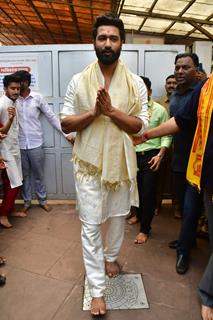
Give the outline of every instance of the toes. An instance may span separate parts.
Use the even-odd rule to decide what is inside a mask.
[[[102,310],[101,308],[100,313],[100,315],[105,315],[106,314],[106,310]]]
[[[142,244],[146,243],[148,239],[148,235],[147,234],[139,233],[134,241],[135,244]]]
[[[116,261],[114,262],[108,262],[107,260],[105,266],[106,270],[106,274],[107,274],[109,278],[116,277],[118,276],[120,272],[120,268],[118,263]]]
[[[103,297],[99,297],[101,298],[93,298],[91,304],[91,313],[94,317],[95,316],[101,315],[101,316],[106,314],[106,307],[105,302]]]

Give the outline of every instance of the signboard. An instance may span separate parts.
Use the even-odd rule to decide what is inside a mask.
[[[31,75],[31,84],[30,86],[33,91],[38,91],[39,89],[38,72],[38,57],[36,54],[24,53],[10,53],[6,54],[0,54],[0,94],[4,93],[3,92],[3,79],[5,75],[11,74],[17,72],[15,71],[23,70],[28,71]]]

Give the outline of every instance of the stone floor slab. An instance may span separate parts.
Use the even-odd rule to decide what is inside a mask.
[[[53,317],[59,307],[67,297],[73,286],[73,282],[64,282],[51,279],[18,269],[10,268],[7,274],[7,283],[4,288],[0,288],[0,319],[3,320],[47,320]]]
[[[107,310],[117,310],[140,309],[149,308],[148,302],[146,296],[145,290],[142,279],[141,274],[121,274],[114,278],[106,278],[106,288],[104,294]],[[90,310],[91,306],[91,302],[92,298],[89,291],[87,278],[85,278],[84,288],[83,307],[84,311]]]

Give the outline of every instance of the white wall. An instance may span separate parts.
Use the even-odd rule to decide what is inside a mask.
[[[203,64],[203,67],[207,74],[208,76],[211,72],[211,67],[213,62],[212,59],[213,59],[212,56],[213,45],[211,41],[197,41],[193,43],[193,52],[197,54],[201,63]]]

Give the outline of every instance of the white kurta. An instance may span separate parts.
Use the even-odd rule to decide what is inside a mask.
[[[101,182],[101,177],[95,176],[86,176],[78,171],[78,164],[74,164],[74,169],[75,181],[79,211],[81,221],[91,224],[99,224],[111,217],[122,216],[128,215],[131,205],[135,205],[137,204],[132,202],[131,194],[134,191],[130,189],[130,184],[123,182],[119,190],[115,191],[106,189]],[[81,74],[77,74],[72,79],[68,86],[67,93],[66,93],[64,106],[61,113],[62,118],[66,116],[79,114],[78,106],[74,105],[73,100],[74,102],[75,91]],[[142,107],[141,112],[138,117],[143,121],[141,132],[145,129],[148,123],[147,98],[147,91],[143,81],[138,75],[133,75],[136,84],[138,88]]]
[[[7,134],[7,137],[2,141],[1,146],[2,146],[1,151],[1,156],[6,160],[7,160],[6,164],[7,168],[6,168],[11,187],[14,188],[22,185],[22,179],[21,158],[19,145],[18,138],[18,126],[17,115],[14,119],[12,124]],[[8,96],[3,95],[0,99],[0,122],[3,126],[7,123],[8,119],[8,107],[14,106],[12,100],[7,97]]]

